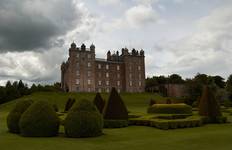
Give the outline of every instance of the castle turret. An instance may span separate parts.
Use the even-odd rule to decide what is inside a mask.
[[[85,51],[86,49],[86,48],[85,44],[82,44],[81,47],[81,51]]]
[[[93,43],[90,47],[90,51],[93,52],[95,52],[95,45]]]
[[[142,48],[140,51],[140,56],[144,56],[144,50]]]
[[[107,53],[107,60],[110,61],[111,59],[111,52],[109,50]]]

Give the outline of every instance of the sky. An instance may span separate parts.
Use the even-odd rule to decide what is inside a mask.
[[[146,77],[164,75],[166,76],[174,73],[179,74],[184,78],[189,78],[193,77],[198,73],[203,73],[211,75],[220,75],[226,79],[232,72],[231,68],[232,64],[232,0],[48,0],[0,0],[0,85],[4,85],[7,80],[17,80],[21,79],[29,84],[34,83],[51,84],[49,83],[60,82],[60,64],[68,59],[68,49],[73,41],[79,46],[84,42],[88,48],[92,43],[96,46],[96,57],[101,58],[105,58],[108,50],[113,52],[125,47],[129,49],[134,48],[138,50],[143,49],[145,54]]]

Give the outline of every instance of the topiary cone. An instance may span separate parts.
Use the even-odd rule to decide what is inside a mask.
[[[59,128],[59,119],[51,104],[45,101],[40,101],[33,103],[23,114],[19,122],[20,131],[22,136],[37,137],[45,137],[56,136],[58,132]]]
[[[7,126],[9,130],[9,132],[14,133],[20,133],[19,122],[20,119],[22,115],[28,108],[33,102],[32,100],[24,100],[17,102],[16,106],[11,110],[7,117]]]
[[[75,138],[82,137],[91,137],[98,136],[102,135],[103,121],[102,115],[100,113],[97,109],[96,107],[91,101],[83,99],[78,101],[77,102],[71,109],[68,113],[68,114],[64,122],[64,124],[65,132],[66,136]]]
[[[102,113],[104,108],[105,102],[102,98],[100,94],[101,93],[97,93],[95,97],[93,102],[95,106],[96,106],[100,113]]]
[[[220,110],[220,106],[218,102],[215,98],[214,94],[210,88],[209,86],[205,86],[204,89],[204,90],[199,103],[199,115],[204,116],[213,117],[217,117],[222,115]]]
[[[104,119],[109,120],[128,120],[128,112],[126,107],[123,101],[118,93],[115,88],[112,88],[108,101],[107,100],[106,104],[104,108],[104,112],[103,113]]]

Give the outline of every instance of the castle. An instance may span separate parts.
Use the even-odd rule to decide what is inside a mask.
[[[95,57],[95,46],[92,44],[89,49],[83,44],[78,48],[74,42],[69,49],[69,57],[67,61],[62,63],[61,68],[61,86],[64,91],[69,92],[110,92],[111,87],[115,87],[119,92],[144,92],[145,88],[145,73],[144,50],[138,51],[133,49],[130,53],[127,48],[123,48],[120,55],[118,51],[112,55],[110,51],[107,52],[107,59],[101,59]]]

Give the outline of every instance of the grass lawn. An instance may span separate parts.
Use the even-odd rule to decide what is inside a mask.
[[[153,150],[201,150],[201,149],[208,150],[232,150],[232,124],[214,125],[205,125],[202,127],[183,129],[169,130],[160,130],[155,128],[149,127],[131,126],[126,128],[116,129],[104,129],[104,135],[96,138],[81,138],[77,139],[67,138],[62,134],[63,128],[60,129],[61,134],[59,137],[45,138],[27,138],[7,132],[6,121],[6,117],[10,109],[15,105],[15,100],[2,105],[0,105],[0,150],[131,150],[144,150],[148,149]],[[31,98],[35,100],[48,100],[53,103],[56,103],[61,110],[63,110],[66,101],[68,97],[82,98],[93,99],[94,94],[79,93],[37,93],[20,99],[24,99]],[[162,101],[164,98],[154,95],[145,93],[141,94],[128,94],[124,93],[122,96],[130,112],[140,112],[145,113],[150,99],[151,98]],[[103,93],[103,97],[106,99],[108,95]],[[228,120],[231,120],[230,116]]]

